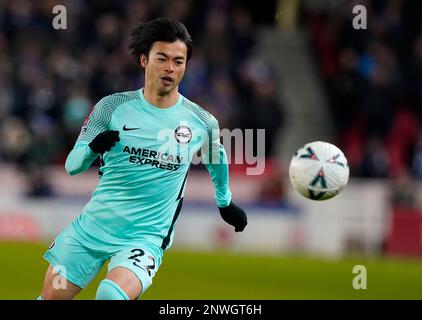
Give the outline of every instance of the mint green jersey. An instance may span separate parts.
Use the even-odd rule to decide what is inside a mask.
[[[227,157],[223,147],[220,143],[218,122],[211,114],[179,94],[179,98],[176,104],[168,108],[159,108],[149,103],[143,96],[143,89],[135,91],[118,93],[105,97],[98,102],[84,124],[73,149],[68,156],[65,166],[68,173],[72,175],[85,171],[99,155],[92,152],[88,144],[100,133],[107,130],[119,130],[120,141],[108,152],[101,155],[100,177],[97,187],[78,220],[79,226],[88,232],[105,231],[97,237],[105,240],[118,238],[124,240],[145,241],[163,249],[170,248],[173,239],[174,229],[180,212],[189,168],[193,157],[200,151],[215,187],[215,198],[218,206],[223,207],[231,202]]]

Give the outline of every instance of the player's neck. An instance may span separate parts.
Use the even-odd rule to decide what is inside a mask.
[[[153,90],[146,87],[143,90],[143,94],[145,99],[151,104],[159,108],[167,108],[172,106],[176,104],[179,98],[179,94],[177,89],[176,89],[172,91],[167,94],[163,95],[158,92]]]

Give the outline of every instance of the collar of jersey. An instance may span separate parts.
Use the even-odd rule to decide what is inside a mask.
[[[143,91],[144,88],[140,88],[142,89],[139,89],[139,94],[141,98],[142,104],[142,105],[146,106],[152,110],[156,111],[157,112],[170,112],[176,109],[181,105],[182,99],[183,98],[181,94],[179,92],[179,96],[177,102],[173,105],[166,108],[160,108],[150,103],[146,100],[144,96]]]

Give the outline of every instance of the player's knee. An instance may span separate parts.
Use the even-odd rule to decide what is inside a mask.
[[[123,289],[120,288],[118,284],[113,281],[108,279],[105,279],[101,281],[96,294],[96,300],[129,300],[128,296]]]
[[[52,285],[52,281],[47,281],[43,287],[40,295],[38,299],[39,300],[56,300],[65,299],[67,298],[63,298],[60,291],[55,289],[54,288]]]
[[[71,300],[80,292],[81,288],[75,285],[70,282],[56,271],[53,266],[50,265],[46,273],[43,286],[40,297],[44,300]]]
[[[66,295],[61,292],[62,291],[57,290],[50,286],[45,286],[42,290],[41,294],[38,298],[37,300],[66,300],[74,298]]]

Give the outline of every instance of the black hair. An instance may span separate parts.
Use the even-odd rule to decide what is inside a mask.
[[[132,30],[130,34],[129,49],[137,64],[139,64],[139,58],[141,54],[148,56],[154,42],[160,41],[169,42],[173,42],[179,40],[185,43],[187,47],[187,60],[188,62],[192,54],[193,42],[184,24],[177,20],[166,18],[158,18],[148,22],[140,24]]]

